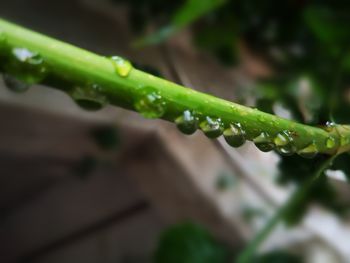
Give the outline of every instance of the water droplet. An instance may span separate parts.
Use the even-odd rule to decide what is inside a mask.
[[[108,101],[105,95],[101,93],[101,87],[96,84],[92,84],[94,85],[89,85],[85,87],[78,86],[73,88],[71,92],[70,91],[70,95],[77,104],[82,108],[86,110],[93,111],[99,110],[108,104]]]
[[[232,123],[234,124],[230,124],[230,127],[224,130],[223,134],[226,141],[229,145],[235,147],[239,147],[245,143],[245,132],[242,128],[241,124],[239,123]]]
[[[297,152],[301,157],[308,158],[310,159],[315,157],[318,153],[318,150],[316,145],[314,142],[310,144],[309,145],[302,149]]]
[[[11,75],[24,82],[28,84],[34,84],[39,83],[46,77],[47,73],[47,68],[42,57],[36,52],[31,51],[25,48],[20,48],[16,47],[11,50],[11,54],[12,58],[5,65],[5,71]]]
[[[267,152],[273,150],[275,147],[275,145],[272,140],[270,136],[266,132],[262,132],[260,135],[253,139],[254,144],[255,144],[258,149],[264,152]]]
[[[265,120],[263,116],[258,116],[258,120],[261,122],[264,122]]]
[[[17,93],[21,93],[27,91],[29,88],[31,86],[19,80],[12,76],[7,74],[3,74],[3,80],[7,88],[12,91]]]
[[[149,91],[145,93],[142,97],[135,102],[134,106],[137,111],[143,116],[146,118],[159,118],[163,116],[165,112],[166,108],[166,104],[159,93],[160,92],[150,90]]]
[[[95,91],[96,92],[102,92],[102,89],[100,85],[96,84],[92,84],[91,87],[91,89]]]
[[[326,146],[329,150],[330,149],[332,148],[335,147],[336,141],[335,143],[335,138],[330,136],[326,139]]]
[[[334,122],[328,121],[327,120],[325,127],[324,125],[323,129],[329,132],[331,132],[335,129],[336,125]]]
[[[200,123],[200,127],[201,129],[207,137],[212,138],[216,138],[220,136],[223,132],[223,124],[220,118],[212,118],[208,116],[207,116],[204,121]]]
[[[38,53],[34,52],[31,51],[25,48],[13,48],[12,51],[12,53],[18,61],[20,61],[24,63],[28,63],[30,64],[37,65],[43,63],[43,59],[42,58]]]
[[[117,56],[113,56],[109,58],[112,62],[118,75],[122,77],[127,77],[133,68],[132,64],[127,60],[121,57]]]
[[[287,131],[283,131],[279,133],[278,133],[276,137],[274,138],[274,142],[276,146],[276,149],[280,154],[285,155],[292,155],[296,150],[296,148],[294,144],[293,139],[289,132]]]
[[[175,122],[178,128],[182,133],[187,134],[189,135],[194,133],[197,130],[198,122],[197,118],[188,110],[185,110],[182,115],[177,118],[176,118]]]
[[[288,144],[289,142],[289,138],[287,133],[283,132],[279,133],[278,134],[274,139],[274,143],[277,145],[275,146],[283,146]]]

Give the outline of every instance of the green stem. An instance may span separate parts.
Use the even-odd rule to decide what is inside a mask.
[[[280,207],[276,213],[267,223],[249,244],[241,253],[238,258],[237,263],[248,263],[252,262],[254,256],[255,256],[258,249],[263,242],[269,235],[271,232],[289,211],[289,210],[294,208],[297,203],[303,202],[303,197],[309,192],[311,187],[315,181],[319,179],[325,169],[330,166],[333,161],[336,157],[336,154],[326,160],[311,177],[307,180],[291,195],[286,203],[281,207]]]
[[[159,117],[172,122],[187,110],[194,111],[201,122],[207,117],[220,118],[226,128],[232,123],[240,123],[244,129],[246,137],[249,141],[266,131],[273,138],[280,132],[287,131],[293,136],[293,142],[298,150],[314,143],[319,153],[333,154],[348,151],[350,147],[350,127],[343,125],[336,129],[327,130],[317,127],[313,127],[301,124],[269,114],[190,89],[163,79],[154,76],[136,69],[131,69],[127,76],[122,76],[116,73],[115,65],[110,59],[45,36],[0,19],[0,69],[6,72],[6,63],[13,58],[12,52],[14,48],[24,48],[37,53],[42,57],[48,68],[48,76],[41,82],[67,92],[72,92],[73,86],[92,84],[98,85],[100,94],[107,98],[108,103],[128,109],[135,110],[135,104],[151,90],[161,96],[165,112]],[[331,147],[325,143],[331,135],[336,143]],[[345,143],[341,144],[341,136],[347,139]]]

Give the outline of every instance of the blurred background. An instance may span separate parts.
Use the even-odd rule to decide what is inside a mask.
[[[281,157],[273,152],[261,153],[249,142],[237,149],[229,148],[223,139],[209,140],[199,131],[190,136],[182,135],[172,124],[159,120],[146,120],[136,113],[110,106],[94,113],[82,110],[65,94],[49,87],[34,85],[25,93],[15,93],[7,89],[1,78],[0,86],[0,262],[50,263],[57,262],[112,263],[143,262],[170,263],[213,263],[236,262],[237,255],[249,244],[293,191],[312,175],[323,155],[313,160],[304,160],[297,156]],[[177,1],[145,0],[0,0],[0,17],[105,56],[118,55],[130,59],[135,67],[189,87],[287,118],[312,125],[325,125],[327,121],[350,123],[350,90],[349,81],[350,61],[350,4],[345,1],[250,1],[199,0]],[[350,157],[347,153],[339,158],[311,190],[302,197],[275,226],[259,248],[252,262],[294,262],[327,263],[350,262],[350,191],[347,180]]]

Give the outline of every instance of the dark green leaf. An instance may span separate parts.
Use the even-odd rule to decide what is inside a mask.
[[[334,8],[333,9],[325,6],[318,6],[314,5],[309,7],[305,9],[304,13],[304,17],[307,25],[318,39],[323,42],[329,44],[341,44],[348,43],[350,37],[349,33],[350,25],[350,18],[348,13],[346,11],[348,10],[338,10]]]
[[[206,230],[200,226],[190,223],[185,223],[170,227],[162,234],[155,255],[155,263],[223,263],[228,262],[228,250],[222,245],[218,244]]]
[[[340,203],[335,190],[333,186],[329,182],[329,180],[323,173],[318,179],[314,181],[310,188],[299,196],[297,201],[291,204],[286,213],[284,218],[288,224],[292,225],[298,223],[302,218],[310,204],[314,202],[318,203],[340,215],[344,213],[346,208],[344,204]],[[326,157],[324,155],[310,160],[294,155],[295,156],[283,157],[279,165],[280,170],[279,181],[281,183],[293,182],[297,184],[297,187],[306,182],[309,177],[314,175],[316,170],[318,169]]]
[[[169,25],[163,27],[156,32],[136,42],[136,45],[145,45],[156,44],[162,42],[169,37],[184,27],[189,25],[206,14],[214,10],[219,7],[227,1],[225,0],[187,0],[175,13]]]

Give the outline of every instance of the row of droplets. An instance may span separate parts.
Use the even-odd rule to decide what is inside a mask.
[[[19,93],[27,91],[31,85],[41,83],[46,77],[49,72],[49,68],[40,54],[25,48],[16,47],[6,52],[9,56],[4,66],[5,73],[3,75],[3,80],[7,87],[12,91]],[[75,85],[71,88],[68,88],[68,93],[79,106],[87,110],[98,110],[109,104],[108,97],[104,94],[103,89],[100,85],[93,83],[86,83],[82,85]],[[160,94],[151,88],[144,88],[142,96],[138,98],[134,104],[135,109],[139,111],[144,116],[148,118],[159,118],[165,113],[165,103]],[[113,56],[111,57],[106,57],[112,64],[113,67],[118,76],[124,78],[128,77],[133,68],[132,64],[129,61],[118,56]],[[4,35],[0,34],[0,38]]]
[[[8,74],[3,75],[4,81],[8,88],[16,92],[22,92],[27,91],[30,85],[42,82],[49,72],[47,65],[42,57],[36,52],[31,51],[25,48],[11,48],[11,53],[12,59],[4,66],[5,70]],[[186,134],[192,134],[199,128],[203,131],[206,136],[210,138],[216,138],[223,135],[227,143],[234,147],[239,147],[245,143],[247,134],[240,123],[231,123],[226,129],[220,118],[215,118],[208,116],[201,122],[190,110],[185,110],[182,115],[176,118],[175,122],[179,130]],[[298,151],[294,143],[293,136],[287,131],[283,131],[274,136],[270,136],[267,132],[263,132],[252,140],[261,151],[267,152],[275,149],[280,153],[284,155],[290,155],[296,152],[301,156],[308,158],[313,158],[318,152],[317,145],[313,142]],[[69,94],[78,105],[87,110],[98,110],[108,104],[108,99],[103,93],[101,86],[94,84],[88,84],[81,86],[76,86],[70,90]],[[164,115],[166,107],[166,103],[161,96],[155,89],[145,87],[143,96],[137,99],[134,105],[135,109],[146,118],[158,118]],[[129,61],[117,56],[106,58],[111,61],[116,73],[121,77],[127,77],[133,68],[132,64]],[[325,143],[327,148],[331,149],[335,147],[336,143],[334,137],[328,137]],[[0,34],[0,40],[5,38]]]
[[[202,130],[205,135],[210,138],[216,138],[222,135],[228,144],[233,147],[240,147],[247,141],[247,135],[245,130],[239,122],[232,123],[226,128],[220,118],[206,117],[202,121],[188,110],[185,110],[182,115],[176,118],[175,121],[178,129],[185,134],[193,134],[198,128]],[[258,149],[264,152],[275,150],[281,154],[287,156],[296,153],[305,158],[314,158],[319,152],[319,151],[315,142],[311,142],[305,147],[298,149],[296,145],[291,132],[287,131],[280,131],[277,135],[273,136],[266,132],[262,132],[252,140]],[[334,137],[331,136],[326,139],[325,144],[326,148],[333,149],[336,145],[336,141]]]
[[[81,107],[87,110],[94,111],[99,110],[109,104],[109,101],[106,95],[105,95],[101,86],[97,84],[93,83],[89,83],[81,86],[75,86],[69,93],[73,100]],[[112,64],[117,75],[124,78],[128,76],[133,68],[131,62],[121,57],[117,56],[112,56],[110,57],[106,57]]]
[[[19,47],[15,47],[5,51],[8,56],[4,65],[3,65],[5,73],[3,75],[4,84],[12,91],[19,93],[27,91],[31,85],[41,83],[47,76],[49,72],[49,67],[41,55],[37,52],[32,51],[26,48]],[[103,90],[100,85],[91,83],[80,85],[76,85],[69,89],[68,93],[79,106],[87,110],[99,110],[108,104],[108,98],[103,94]],[[107,58],[112,64],[117,75],[124,78],[128,76],[133,68],[132,64],[128,61],[118,56],[113,56]],[[3,49],[6,42],[5,34],[0,31],[0,40],[1,46]]]

